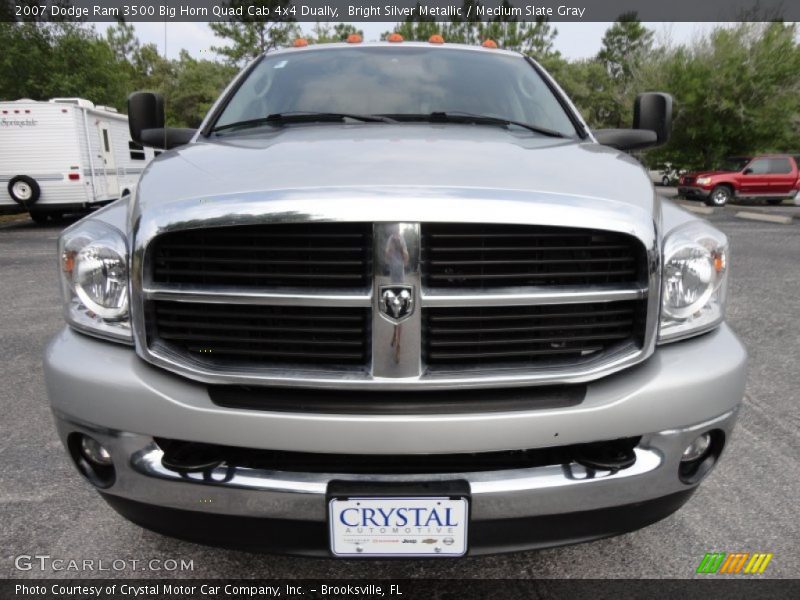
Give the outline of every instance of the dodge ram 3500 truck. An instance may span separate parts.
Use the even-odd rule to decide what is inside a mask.
[[[131,132],[136,143],[167,150],[147,167],[134,198],[120,200],[64,230],[58,243],[66,327],[49,343],[45,358],[47,387],[61,438],[78,470],[120,514],[147,528],[201,542],[270,551],[340,557],[451,556],[544,547],[595,539],[640,528],[675,512],[714,468],[730,437],[744,389],[746,352],[723,319],[730,252],[725,234],[657,196],[646,172],[626,151],[661,144],[669,137],[672,99],[654,92],[637,97],[632,129],[591,131],[555,81],[533,59],[497,48],[428,43],[386,43],[294,47],[261,55],[229,85],[197,131],[164,127],[163,99],[153,93],[134,93],[128,101]]]

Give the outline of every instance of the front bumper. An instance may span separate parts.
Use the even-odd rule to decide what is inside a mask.
[[[711,194],[711,190],[696,186],[678,186],[678,194],[685,197],[692,198],[706,199]]]
[[[686,501],[694,488],[677,478],[681,452],[699,433],[716,428],[729,438],[744,389],[746,353],[735,336],[724,324],[720,329],[694,339],[661,347],[646,363],[587,385],[584,400],[569,407],[537,408],[537,388],[530,388],[532,401],[530,409],[496,412],[445,414],[326,414],[230,409],[214,405],[205,386],[156,369],[138,358],[132,349],[95,340],[66,329],[47,346],[45,365],[48,390],[62,441],[73,432],[89,433],[108,449],[117,468],[114,484],[102,491],[112,505],[131,520],[165,533],[207,542],[308,554],[326,555],[326,494],[329,481],[395,482],[464,480],[469,484],[471,501],[470,553],[542,547],[593,539],[637,528],[666,516]],[[161,451],[152,438],[161,437],[252,448],[344,454],[391,454],[474,453],[575,444],[641,435],[634,466],[620,471],[592,471],[575,463],[512,470],[416,475],[349,475],[345,463],[339,473],[304,473],[221,467],[204,475],[172,472],[161,464]],[[261,528],[263,535],[249,535]]]

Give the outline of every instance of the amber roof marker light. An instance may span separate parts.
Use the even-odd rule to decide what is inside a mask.
[[[359,34],[354,33],[347,36],[346,42],[352,44],[357,44],[362,42],[363,40],[362,36]]]
[[[398,33],[392,33],[387,37],[387,41],[391,43],[398,43],[403,42],[404,39],[403,36]]]
[[[435,34],[430,36],[428,42],[432,44],[444,44],[445,42],[443,36],[438,34]]]
[[[499,48],[497,44],[494,40],[488,39],[481,44],[484,48],[495,49]]]
[[[304,47],[308,46],[308,41],[304,38],[296,38],[293,43],[293,47],[297,48]]]

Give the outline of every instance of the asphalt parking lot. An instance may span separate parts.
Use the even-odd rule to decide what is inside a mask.
[[[800,208],[784,207],[780,210],[796,215],[793,224],[783,225],[743,220],[734,216],[741,206],[715,210],[708,218],[729,235],[732,245],[732,271],[728,317],[749,350],[751,358],[746,395],[737,430],[719,467],[683,509],[665,520],[637,532],[597,542],[556,549],[450,561],[401,561],[347,562],[262,555],[205,547],[170,539],[142,529],[118,517],[73,470],[56,436],[45,393],[41,363],[42,347],[62,325],[55,252],[56,237],[63,225],[39,226],[24,218],[0,224],[0,355],[4,383],[0,388],[2,435],[0,439],[0,537],[2,577],[109,576],[100,572],[16,571],[14,556],[44,554],[57,558],[115,560],[192,559],[194,570],[168,573],[170,577],[467,578],[587,578],[692,577],[704,553],[711,551],[774,552],[765,576],[789,578],[800,574],[800,523],[797,510],[800,487]],[[163,577],[164,571],[124,571],[112,573],[117,576]]]

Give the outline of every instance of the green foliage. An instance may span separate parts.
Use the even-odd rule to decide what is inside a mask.
[[[226,59],[231,66],[242,66],[256,57],[273,48],[287,45],[291,40],[299,35],[300,30],[291,14],[283,14],[284,10],[291,9],[291,0],[230,0],[224,7],[242,12],[242,15],[232,16],[226,21],[208,23],[215,35],[226,40],[230,44],[211,48]],[[267,11],[275,17],[265,21],[264,17],[248,16],[248,9],[251,5]]]
[[[648,65],[637,74],[635,87],[640,91],[663,89],[674,95],[676,107],[672,140],[666,147],[649,152],[646,160],[652,164],[670,162],[689,168],[705,168],[719,165],[726,156],[755,154],[772,151],[789,152],[800,148],[800,48],[796,24],[770,23],[741,23],[732,28],[717,28],[706,38],[690,46],[682,46],[654,54]]]
[[[105,38],[99,36],[93,27],[82,24],[47,24],[34,22],[14,23],[2,22],[0,26],[0,45],[4,50],[0,55],[0,99],[30,98],[36,100],[46,100],[53,97],[84,97],[98,104],[113,106],[124,112],[128,95],[135,90],[153,90],[165,95],[168,124],[179,126],[197,126],[212,103],[236,72],[235,68],[209,60],[195,60],[183,51],[178,60],[166,60],[153,44],[141,45],[131,25],[120,23],[107,30]]]
[[[45,99],[58,96],[79,96],[92,98],[95,103],[118,106],[123,103],[127,91],[124,78],[120,77],[116,67],[116,58],[112,49],[105,41],[98,37],[93,27],[80,24],[44,24],[32,22],[20,23],[1,22],[0,27],[0,48],[4,49],[0,56],[0,98],[14,99],[18,98]]]
[[[326,23],[325,24],[316,22],[312,30],[312,34],[309,39],[310,42],[318,44],[342,42],[346,41],[349,35],[353,34],[357,34],[363,37],[363,31],[348,23],[338,23],[331,27],[331,25]]]
[[[595,59],[582,60],[569,62],[559,57],[550,57],[541,60],[542,64],[561,86],[576,106],[591,128],[618,127],[619,113],[624,110],[629,112],[631,102],[626,98],[620,106],[618,97],[619,91],[613,79],[609,75],[602,63]]]
[[[225,86],[235,74],[236,70],[208,60],[197,60],[191,57],[186,51],[182,49],[179,60],[174,63],[175,77],[162,89],[165,94],[168,121],[172,124],[190,127],[199,127],[202,119]]]
[[[398,24],[392,32],[384,32],[381,39],[386,39],[390,33],[399,33],[405,39],[411,41],[427,41],[433,34],[441,34],[448,43],[478,45],[489,39],[495,41],[500,48],[521,52],[539,58],[557,54],[552,48],[557,32],[545,19],[538,19],[533,22],[522,22],[514,20],[503,20],[498,17],[488,22],[480,22],[473,16],[477,13],[474,8],[482,4],[476,0],[464,0],[462,14],[466,14],[471,4],[473,19],[454,19],[446,23],[435,22],[432,17],[415,17]],[[501,6],[507,8],[511,6],[508,1],[504,0]]]
[[[612,78],[623,81],[630,80],[636,67],[643,61],[652,47],[653,39],[653,32],[644,27],[637,18],[635,13],[625,13],[605,32],[602,42],[602,46],[597,58],[605,67]]]

